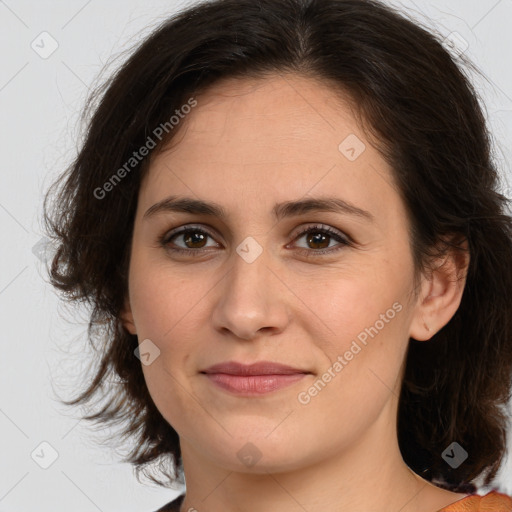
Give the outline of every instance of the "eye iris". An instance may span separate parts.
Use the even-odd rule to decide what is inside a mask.
[[[199,248],[204,247],[201,245],[198,246],[194,244],[201,244],[201,242],[205,242],[206,238],[207,235],[197,232],[189,232],[184,235],[185,243],[188,247],[189,242],[193,244],[193,248]]]
[[[203,248],[208,235],[199,231],[187,231],[182,234],[185,245],[189,248]],[[318,231],[310,231],[307,237],[307,243],[312,244],[314,249],[323,249],[328,247],[331,235]]]
[[[325,243],[325,242],[329,237],[330,236],[323,233],[317,232],[313,235],[311,235],[307,237],[308,241],[308,243],[316,244],[320,244]],[[315,247],[313,248],[322,249],[328,247],[329,244],[327,240],[327,245],[320,247]]]

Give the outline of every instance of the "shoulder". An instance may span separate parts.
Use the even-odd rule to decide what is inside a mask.
[[[493,490],[485,495],[483,496],[476,494],[468,496],[440,510],[439,512],[512,512],[512,497]]]
[[[179,512],[180,506],[182,505],[185,495],[186,494],[183,494],[179,496],[179,497],[172,501],[166,504],[154,512]]]
[[[483,496],[476,494],[466,497],[440,510],[439,512],[512,512],[512,497],[495,491],[492,491]],[[156,512],[179,512],[179,509],[184,500],[185,494],[182,494],[177,498],[161,507]]]

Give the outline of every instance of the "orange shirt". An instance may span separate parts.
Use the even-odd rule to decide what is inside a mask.
[[[512,498],[496,491],[492,491],[483,496],[474,494],[458,501],[442,509],[437,512],[512,512]]]
[[[512,512],[512,498],[493,490],[484,496],[480,496],[475,494],[466,497],[438,511],[439,512]],[[154,512],[179,512],[179,509],[183,502],[185,495],[183,492],[178,498],[162,507]]]

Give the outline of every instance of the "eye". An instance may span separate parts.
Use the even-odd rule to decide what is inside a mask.
[[[195,256],[199,256],[204,253],[204,249],[215,247],[219,247],[219,244],[207,245],[208,238],[213,239],[213,235],[203,229],[193,226],[187,226],[176,231],[172,231],[161,236],[159,240],[159,244],[167,250],[177,254],[183,254]],[[309,248],[298,248],[298,252],[308,257],[312,257],[335,252],[342,249],[343,247],[351,245],[351,239],[347,236],[327,226],[319,225],[309,226],[301,231],[296,235],[294,241],[304,237],[307,243],[313,246]],[[338,247],[329,247],[333,240],[338,242]],[[177,245],[178,240],[182,242],[184,246]]]
[[[172,252],[184,254],[197,255],[201,252],[200,250],[206,247],[205,243],[208,238],[213,238],[211,234],[204,230],[193,226],[188,226],[187,228],[165,234],[160,238],[160,244]],[[167,247],[174,239],[181,240],[185,245],[185,247]]]
[[[309,226],[298,233],[295,240],[305,237],[306,241],[306,244],[312,244],[314,250],[310,250],[301,248],[299,250],[300,253],[305,255],[308,257],[321,255],[335,252],[342,249],[345,246],[351,245],[351,240],[340,232],[334,230],[327,226],[319,225]],[[329,247],[330,243],[334,240],[338,242],[339,247]]]

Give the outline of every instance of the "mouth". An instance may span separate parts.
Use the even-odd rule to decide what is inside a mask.
[[[214,365],[200,372],[206,376],[208,380],[218,387],[233,394],[248,396],[256,396],[276,391],[292,384],[302,379],[311,373],[310,371],[267,361],[263,361],[247,365],[236,362],[231,361]]]

